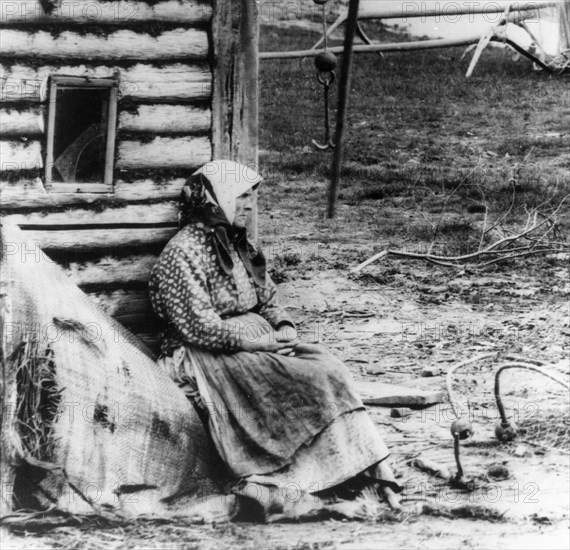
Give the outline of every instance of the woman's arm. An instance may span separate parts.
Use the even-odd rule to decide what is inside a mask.
[[[194,254],[176,247],[172,247],[163,252],[151,278],[151,298],[158,314],[167,322],[171,324],[188,344],[214,351],[234,352],[240,349],[239,340],[239,327],[223,321],[214,309],[208,290],[207,279],[199,248]]]
[[[199,249],[194,253],[173,247],[163,252],[157,265],[153,270],[150,283],[151,299],[158,314],[175,328],[188,344],[211,351],[216,351],[229,353],[241,350],[246,351],[278,351],[288,347],[270,334],[255,339],[249,338],[239,323],[225,322],[215,311],[209,294],[207,278]]]
[[[277,340],[288,341],[294,340],[298,337],[294,321],[286,310],[280,305],[275,284],[267,272],[266,277],[266,283],[265,287],[256,287],[258,303],[254,311],[266,319],[277,332]]]

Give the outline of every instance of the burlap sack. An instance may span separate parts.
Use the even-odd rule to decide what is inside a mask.
[[[143,513],[162,515],[173,513],[178,503],[216,491],[209,446],[201,421],[182,392],[156,365],[151,355],[137,339],[99,309],[80,289],[70,282],[63,270],[40,251],[37,243],[29,241],[16,226],[1,227],[2,242],[0,304],[2,315],[3,408],[2,427],[2,496],[4,508],[44,508],[49,506],[75,513],[111,511],[129,515]]]

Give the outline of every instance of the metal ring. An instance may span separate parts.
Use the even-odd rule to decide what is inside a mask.
[[[334,71],[323,71],[317,73],[317,78],[320,84],[324,85],[325,86],[330,86],[335,81],[336,75]]]

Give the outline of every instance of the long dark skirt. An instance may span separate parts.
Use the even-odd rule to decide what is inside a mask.
[[[234,477],[257,483],[313,493],[338,485],[384,460],[389,452],[356,392],[348,369],[326,349],[318,345],[297,344],[294,357],[265,352],[224,354],[212,353],[187,346],[176,350],[171,357],[162,358],[159,363],[207,413],[209,429],[217,451]],[[259,315],[240,316],[240,321],[254,322],[264,329],[268,325]],[[390,470],[383,467],[383,475],[393,481]]]

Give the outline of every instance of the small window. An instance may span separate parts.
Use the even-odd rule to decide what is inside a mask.
[[[80,192],[112,192],[117,102],[117,81],[112,79],[96,79],[55,76],[51,78],[49,101],[46,164],[46,185],[51,191]]]

